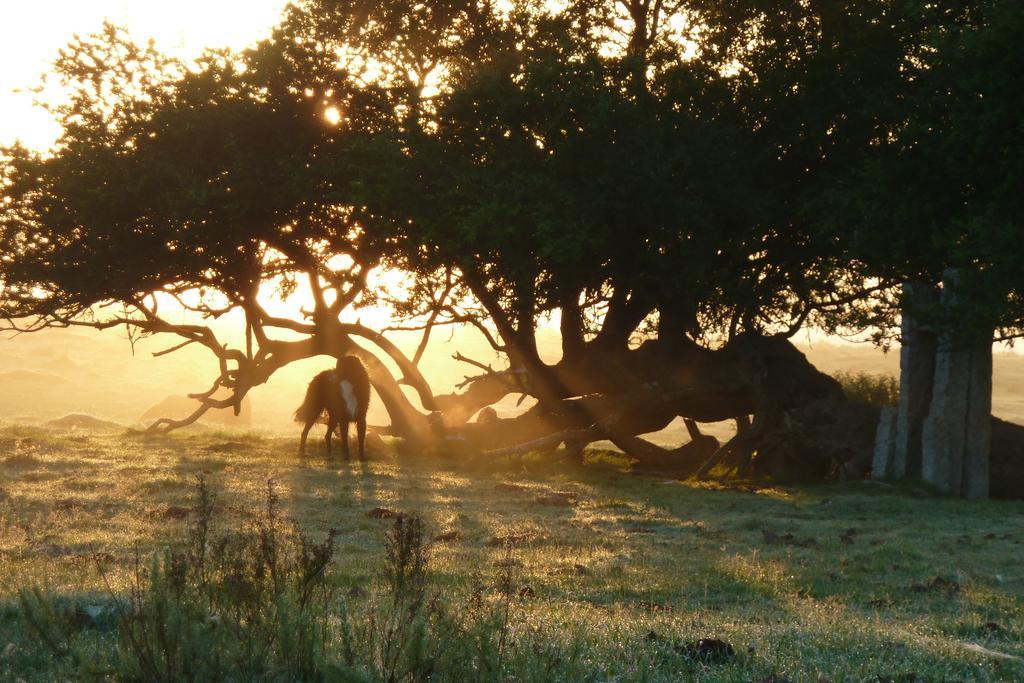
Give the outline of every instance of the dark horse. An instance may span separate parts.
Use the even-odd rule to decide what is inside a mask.
[[[332,436],[335,429],[340,426],[343,458],[349,460],[348,430],[349,423],[354,421],[357,427],[359,459],[365,461],[365,448],[366,417],[370,394],[370,383],[368,375],[361,361],[356,356],[344,356],[339,358],[335,369],[324,371],[316,375],[308,386],[304,401],[295,412],[295,420],[305,423],[301,438],[300,455],[304,455],[307,437],[311,428],[326,410],[328,416],[327,431],[325,439],[328,456],[331,451]]]

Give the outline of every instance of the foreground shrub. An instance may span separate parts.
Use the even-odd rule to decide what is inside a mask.
[[[136,681],[228,681],[251,680],[334,681],[498,680],[514,669],[519,679],[571,678],[575,657],[529,637],[510,638],[516,615],[515,560],[508,547],[497,578],[489,585],[481,581],[466,601],[452,603],[433,592],[429,568],[430,548],[424,523],[416,516],[399,516],[386,536],[379,580],[368,595],[341,595],[341,577],[330,575],[338,531],[332,530],[318,542],[280,518],[278,494],[268,482],[264,508],[254,523],[226,533],[218,529],[215,501],[204,480],[198,482],[195,509],[185,539],[144,562],[138,553],[128,596],[111,596],[104,606],[83,608],[35,589],[20,592],[21,615],[27,628],[68,674]],[[106,615],[117,638],[108,648],[83,646],[82,631],[94,627],[91,616]]]

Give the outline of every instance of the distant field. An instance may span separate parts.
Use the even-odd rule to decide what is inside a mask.
[[[153,358],[150,352],[165,348],[160,340],[146,340],[138,344],[134,354],[126,341],[113,331],[101,334],[63,331],[52,331],[0,340],[0,419],[23,424],[36,424],[78,413],[127,426],[142,426],[140,419],[149,409],[173,396],[180,397],[209,385],[212,371],[208,354],[190,348],[168,357]],[[332,358],[318,357],[293,364],[276,373],[267,384],[253,389],[248,396],[251,409],[231,429],[258,431],[270,436],[295,434],[297,430],[291,418],[310,376],[332,364]],[[797,341],[812,363],[825,372],[864,372],[899,376],[899,350],[884,353],[871,345],[821,341]],[[437,393],[450,391],[468,369],[450,357],[456,350],[490,363],[497,360],[478,334],[459,328],[450,340],[429,345],[421,367]],[[1024,425],[1024,355],[1003,351],[995,355],[993,411],[997,417]],[[690,440],[681,417],[664,429],[647,437],[655,443],[673,448]],[[558,359],[558,336],[556,330],[542,329],[539,336],[541,351],[547,361]],[[724,442],[736,432],[732,421],[701,425],[702,431]],[[518,406],[519,396],[512,395],[495,405],[501,416],[512,416],[532,404],[531,400]],[[387,424],[388,418],[379,399],[371,398],[370,424]],[[411,352],[418,342],[418,334],[398,333],[394,342]],[[189,429],[194,432],[224,426],[204,421]],[[168,417],[182,417],[190,412],[190,401],[187,405]],[[614,448],[609,442],[599,442],[595,447]]]
[[[144,558],[182,534],[192,511],[195,476],[203,472],[217,492],[225,524],[242,526],[255,515],[268,479],[275,481],[284,514],[317,538],[337,528],[339,551],[327,574],[355,602],[379,581],[383,536],[391,521],[366,515],[375,508],[422,515],[433,535],[446,534],[432,549],[433,589],[449,601],[462,601],[478,582],[494,582],[504,553],[495,538],[514,536],[516,593],[513,638],[532,636],[572,652],[594,680],[875,681],[1024,680],[1024,502],[969,503],[876,484],[791,488],[717,487],[617,474],[612,461],[579,469],[534,462],[501,470],[461,470],[440,457],[379,455],[368,465],[343,465],[316,455],[304,465],[293,455],[298,440],[215,432],[146,439],[109,432],[46,433],[35,427],[0,425],[0,680],[48,680],[53,663],[19,624],[14,600],[19,589],[36,585],[79,601],[104,600],[109,590],[93,558],[102,558],[111,591],[124,591],[137,547]],[[717,637],[733,645],[736,659],[722,663],[697,663],[677,652],[674,643]],[[103,647],[115,636],[85,625],[81,637]]]
[[[206,389],[212,380],[215,365],[209,354],[191,347],[167,357],[153,358],[151,354],[168,346],[168,340],[148,339],[138,343],[134,350],[116,329],[101,334],[59,330],[0,340],[0,418],[22,423],[43,421],[62,417],[70,413],[83,413],[124,425],[136,424],[147,410],[168,398]],[[248,396],[251,402],[251,419],[238,424],[239,428],[275,433],[293,433],[292,413],[301,400],[307,381],[317,372],[334,364],[329,357],[317,357],[287,366],[274,375],[267,384],[253,389]],[[436,393],[450,392],[471,368],[452,359],[456,350],[485,362],[501,363],[479,335],[468,329],[459,329],[429,345],[420,366]],[[899,350],[886,354],[871,345],[796,339],[798,346],[823,372],[854,371],[899,375]],[[1024,425],[1024,355],[1003,351],[995,355],[993,411],[997,417]],[[557,330],[540,329],[539,344],[546,362],[559,358]],[[687,440],[681,420],[653,438],[656,442],[677,445]],[[396,333],[393,338],[397,345],[411,354],[420,339],[415,333]],[[517,408],[519,396],[511,396],[497,405],[499,415],[513,415],[531,402]],[[706,425],[705,431],[723,440],[733,433],[732,423]],[[373,400],[370,411],[370,424],[385,424],[388,420],[379,400]],[[190,411],[187,406],[169,417],[182,417]]]

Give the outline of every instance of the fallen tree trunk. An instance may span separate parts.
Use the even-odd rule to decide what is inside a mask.
[[[492,402],[522,384],[498,373],[480,378],[487,388],[436,399],[440,408],[458,406],[458,418],[446,413],[443,424],[478,450],[498,455],[556,448],[560,443],[577,450],[594,441],[608,439],[636,461],[639,469],[677,474],[707,473],[722,461],[731,466],[750,465],[753,453],[761,448],[769,426],[775,426],[783,414],[815,401],[845,401],[839,383],[815,369],[791,343],[782,338],[742,335],[718,351],[689,344],[649,341],[636,349],[615,353],[597,346],[551,367],[563,386],[580,395],[565,398],[554,404],[536,405],[518,417],[459,424],[461,417],[478,408],[471,400],[482,396]],[[741,423],[754,414],[754,425],[721,450],[715,440],[700,434],[697,423],[732,419]],[[662,448],[640,436],[663,429],[678,416],[685,417],[692,440],[678,448]]]
[[[766,429],[758,444],[756,458],[752,461],[750,471],[751,475],[808,480],[818,480],[829,477],[843,481],[863,478],[870,472],[876,428],[880,412],[879,408],[858,403],[825,399],[813,401],[786,411],[777,423]]]
[[[993,417],[991,422],[990,483],[990,494],[991,498],[1010,499],[1024,499],[1024,426],[1015,424]]]

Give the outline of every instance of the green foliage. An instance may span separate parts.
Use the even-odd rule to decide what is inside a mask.
[[[860,371],[842,371],[833,375],[840,383],[847,398],[853,402],[880,407],[897,405],[899,400],[899,378],[889,374],[877,374]]]
[[[537,316],[582,306],[570,346],[606,328],[605,340],[623,347],[643,321],[656,316],[665,332],[708,340],[728,331],[785,329],[863,292],[862,272],[835,256],[838,240],[816,240],[817,218],[806,214],[805,200],[867,148],[890,111],[873,103],[897,97],[905,63],[919,45],[916,23],[881,0],[850,0],[839,7],[792,2],[766,13],[762,2],[574,3],[559,11],[540,1],[517,3],[507,11],[460,0],[421,7],[395,2],[328,3],[309,0],[291,6],[271,38],[241,55],[211,52],[190,68],[136,45],[116,30],[74,42],[57,66],[72,102],[55,110],[67,130],[51,157],[16,148],[5,151],[0,251],[4,252],[2,311],[9,315],[74,319],[105,300],[137,306],[140,294],[156,290],[218,292],[229,307],[241,305],[265,281],[292,292],[296,271],[321,272],[335,255],[403,268],[428,282],[440,272],[458,273],[447,318],[490,317],[503,336],[530,335]],[[437,297],[434,286],[413,288],[403,312],[424,312]],[[343,124],[333,128],[322,121],[327,105],[343,111]],[[123,81],[136,61],[145,78],[131,88]],[[214,297],[200,310],[214,314],[225,304]],[[483,308],[460,309],[469,292]]]
[[[1020,114],[1024,101],[1019,90],[1011,86],[1024,64],[1024,53],[1016,37],[1024,25],[1024,6],[1012,0],[974,0],[970,2],[905,3],[904,11],[918,13],[916,48],[907,61],[908,80],[898,99],[888,103],[891,126],[826,186],[819,198],[811,202],[820,212],[823,234],[849,233],[849,258],[861,260],[880,276],[940,282],[945,268],[959,268],[959,304],[951,310],[918,312],[919,317],[975,333],[989,333],[994,326],[1007,336],[1018,335],[1022,322],[1020,244],[1024,219],[1018,188],[1022,184]]]

